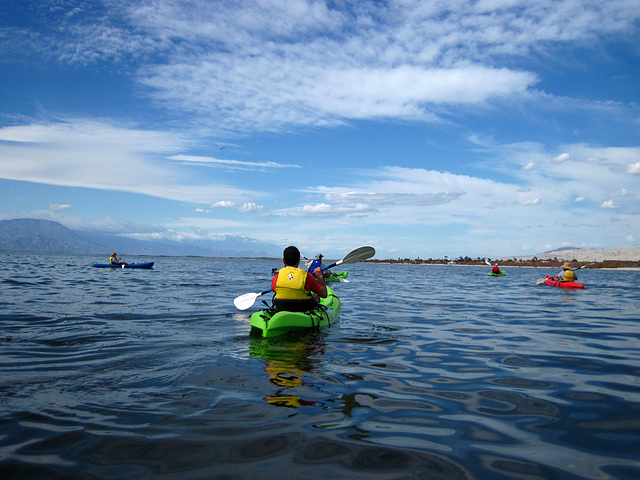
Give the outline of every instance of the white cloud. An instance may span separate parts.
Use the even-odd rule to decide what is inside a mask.
[[[239,209],[240,212],[245,213],[255,213],[261,211],[264,207],[263,205],[259,205],[255,203],[244,203]]]
[[[230,201],[219,201],[211,205],[213,209],[218,207],[223,208],[230,208],[235,206],[235,203]]]
[[[53,212],[59,212],[70,209],[73,207],[69,204],[51,204],[49,209]]]
[[[615,202],[612,200],[607,200],[602,203],[601,208],[612,209],[619,208],[619,205]]]
[[[628,172],[631,174],[636,175],[640,175],[640,161],[633,163],[628,166]]]
[[[569,159],[571,154],[565,153],[559,155],[552,160],[555,162],[563,162]]]

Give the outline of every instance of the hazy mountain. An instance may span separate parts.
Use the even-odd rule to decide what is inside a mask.
[[[506,258],[514,258],[526,260],[530,260],[535,257],[540,260],[551,259],[556,259],[564,261],[570,261],[574,260],[582,262],[601,262],[606,260],[627,261],[640,261],[640,248],[628,247],[617,247],[606,249],[586,249],[571,247],[566,247],[550,251],[531,255]]]
[[[215,240],[206,240],[182,242],[172,241],[143,241],[112,235],[74,231],[57,222],[33,219],[0,220],[0,252],[60,253],[65,254],[101,254],[108,255],[114,251],[121,255],[152,255],[236,257],[280,257],[282,248],[245,237],[228,236]]]

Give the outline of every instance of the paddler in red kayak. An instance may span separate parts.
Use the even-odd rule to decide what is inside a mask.
[[[299,249],[294,246],[288,246],[283,253],[283,259],[284,267],[272,278],[272,289],[275,293],[273,304],[277,310],[298,311],[305,311],[315,308],[318,303],[318,297],[327,298],[327,290],[320,265],[314,269],[313,274],[302,269],[298,268],[301,259]]]
[[[568,262],[564,262],[564,264],[560,267],[564,271],[556,275],[556,279],[561,282],[576,282],[578,279],[577,273],[576,275],[573,269],[572,271],[570,264]]]

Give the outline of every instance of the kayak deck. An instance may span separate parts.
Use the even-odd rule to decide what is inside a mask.
[[[546,275],[544,284],[551,286],[572,289],[581,289],[585,287],[584,283],[574,282],[561,282],[554,278],[555,277],[547,276]]]
[[[147,262],[143,263],[119,264],[92,264],[92,267],[103,268],[129,268],[150,269],[154,266],[154,262]]]
[[[504,276],[506,275],[506,271],[500,271],[500,273],[490,272],[487,274],[490,276]]]
[[[252,334],[258,334],[265,338],[279,336],[294,331],[306,330],[312,328],[320,328],[329,326],[339,319],[340,307],[340,302],[339,298],[331,288],[327,287],[327,297],[321,300],[320,305],[315,309],[303,312],[277,311],[273,306],[256,312],[251,315],[250,325]]]

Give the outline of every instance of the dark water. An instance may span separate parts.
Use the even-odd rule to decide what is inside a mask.
[[[236,311],[231,301],[239,294],[267,289],[274,261],[156,258],[154,270],[108,270],[88,267],[103,257],[1,256],[4,266],[0,274],[0,478],[90,478],[234,479],[253,478],[360,479],[640,479],[640,272],[582,270],[579,277],[588,287],[580,292],[535,285],[535,280],[556,270],[506,268],[507,277],[488,277],[488,268],[358,264],[346,266],[351,283],[335,285],[343,303],[340,322],[328,330],[268,341],[249,337],[249,313]]]

